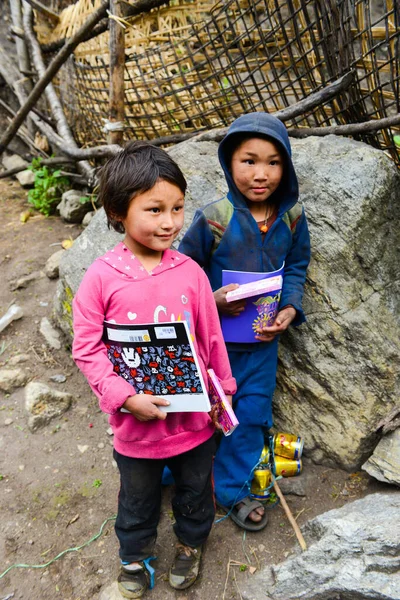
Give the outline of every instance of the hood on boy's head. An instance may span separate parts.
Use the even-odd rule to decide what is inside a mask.
[[[276,197],[275,201],[279,204],[282,209],[287,210],[298,201],[298,183],[291,157],[291,147],[287,131],[285,125],[278,119],[272,115],[264,112],[256,112],[243,115],[234,121],[228,130],[226,135],[219,145],[218,154],[220,162],[225,174],[229,189],[229,195],[234,204],[242,204],[245,199],[238,189],[233,181],[230,170],[230,163],[232,154],[237,145],[235,141],[238,137],[242,138],[244,134],[248,134],[248,137],[262,137],[267,136],[275,141],[285,160],[285,167],[281,183],[274,195]]]

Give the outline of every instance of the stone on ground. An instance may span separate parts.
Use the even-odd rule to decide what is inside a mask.
[[[338,509],[329,511],[308,522],[303,529],[308,548],[278,565],[271,566],[248,580],[241,588],[243,600],[332,600],[400,600],[400,495],[395,493],[387,494],[380,493],[370,495]]]

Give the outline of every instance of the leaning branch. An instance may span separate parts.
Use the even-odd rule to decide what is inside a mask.
[[[307,128],[289,129],[289,134],[291,137],[302,138],[312,136],[326,136],[331,134],[336,135],[341,135],[345,136],[350,135],[356,135],[375,132],[384,129],[396,126],[400,124],[400,113],[393,116],[380,119],[375,119],[365,122],[334,126],[311,128]]]
[[[39,164],[49,166],[70,165],[74,163],[74,160],[66,157],[52,157],[54,158],[42,159]],[[15,175],[22,171],[26,170],[28,168],[25,166],[19,166],[8,170],[0,172],[0,179],[1,179]]]
[[[15,94],[20,105],[23,106],[26,102],[28,97],[28,93],[26,85],[27,81],[26,78],[21,78],[20,74],[9,58],[4,48],[0,45],[0,74],[6,82],[9,87]],[[62,150],[66,144],[63,140],[44,119],[36,109],[32,109],[27,118],[28,122],[31,121],[48,139],[51,144]]]
[[[48,84],[53,78],[74,50],[79,44],[88,31],[105,16],[109,4],[107,0],[97,10],[93,12],[84,24],[72,38],[71,37],[51,62],[47,68],[44,74],[39,80],[28,97],[26,103],[22,106],[6,131],[0,139],[0,152],[4,151],[14,136],[20,126],[38,100]]]
[[[44,91],[48,100],[54,120],[55,120],[58,134],[65,140],[66,145],[78,148],[67,121],[60,101],[56,93],[52,82],[49,82]],[[34,33],[32,24],[33,18],[33,11],[31,6],[25,0],[23,1],[24,9],[24,16],[23,21],[26,34],[26,39],[29,45],[32,61],[40,78],[43,77],[46,70],[45,64],[41,53],[40,46]],[[79,171],[89,180],[93,177],[94,171],[90,164],[86,161],[81,161],[77,166]]]

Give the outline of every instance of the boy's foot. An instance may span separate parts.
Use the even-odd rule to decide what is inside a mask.
[[[258,523],[262,521],[265,512],[265,508],[260,504],[260,506],[258,506],[248,514],[247,518],[251,521],[255,523]],[[235,507],[239,510],[247,505],[243,502],[239,502]]]
[[[171,567],[169,575],[169,582],[172,588],[180,590],[185,589],[194,583],[198,576],[202,551],[202,546],[198,546],[197,548],[192,548],[181,543],[178,543],[176,547],[176,552],[173,564]]]
[[[122,565],[120,573],[118,577],[118,587],[122,596],[133,599],[142,597],[149,585],[149,579],[147,571],[142,562],[138,563],[133,563],[129,565]]]
[[[227,507],[221,504],[217,500],[217,505],[225,511],[235,523],[245,530],[252,531],[259,531],[265,528],[268,522],[268,516],[262,504],[258,500],[252,499],[250,497],[246,497],[241,501],[232,507]]]

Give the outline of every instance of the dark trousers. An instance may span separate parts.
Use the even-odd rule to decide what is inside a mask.
[[[215,508],[213,490],[212,465],[215,451],[215,441],[213,436],[208,441],[185,453],[166,459],[141,459],[124,456],[114,450],[114,457],[119,467],[121,484],[118,501],[118,511],[115,527],[116,534],[120,543],[120,557],[122,561],[133,562],[143,560],[152,555],[156,539],[161,505],[161,483],[163,470],[166,464],[172,472],[175,482],[175,493],[172,499],[172,507],[175,520],[174,531],[178,539],[187,546],[196,547],[204,543],[210,532],[215,516]]]

